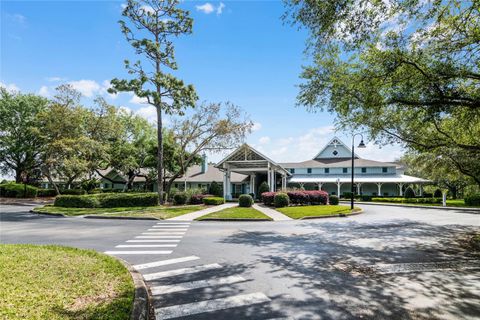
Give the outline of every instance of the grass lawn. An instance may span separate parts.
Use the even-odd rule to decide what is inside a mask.
[[[238,219],[266,219],[271,220],[271,218],[265,215],[259,211],[253,208],[249,207],[240,207],[236,206],[236,207],[227,208],[220,211],[214,212],[196,219],[197,220],[203,220],[211,218],[220,219],[229,219],[233,220]]]
[[[47,319],[51,320],[62,319],[129,319],[132,308],[134,293],[134,286],[129,272],[120,262],[111,257],[92,251],[58,246],[16,245],[0,245],[0,319]]]
[[[294,206],[281,208],[277,208],[276,210],[294,219],[300,219],[304,217],[308,217],[325,216],[341,214],[348,214],[352,213],[350,206],[340,205],[313,205],[311,206]],[[359,211],[361,209],[355,206],[353,212]]]
[[[203,205],[180,206],[176,207],[164,206],[138,207],[99,208],[75,208],[57,207],[49,205],[42,207],[38,207],[34,209],[35,212],[57,214],[62,214],[67,216],[90,215],[100,215],[104,214],[110,216],[137,217],[153,217],[159,219],[166,219],[203,209]]]

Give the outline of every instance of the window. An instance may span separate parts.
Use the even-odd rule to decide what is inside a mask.
[[[307,173],[310,174],[312,173],[312,169],[311,168],[307,168]]]
[[[329,168],[325,168],[324,171],[324,172],[328,174],[329,172]]]
[[[337,156],[338,155],[338,151],[336,150],[334,150],[333,153],[334,156]]]
[[[367,168],[361,168],[361,172],[364,173],[368,172],[367,171]]]
[[[290,171],[290,173],[294,174],[295,173],[295,169],[293,168],[291,168]]]
[[[242,193],[242,185],[240,184],[235,184],[235,193],[240,194]]]
[[[347,173],[348,172],[348,168],[343,168],[343,173]]]
[[[382,167],[382,171],[383,173],[387,173],[388,172],[388,168],[386,167]]]

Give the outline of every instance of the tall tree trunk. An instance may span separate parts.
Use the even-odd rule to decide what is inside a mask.
[[[53,180],[51,176],[50,171],[49,169],[46,169],[42,170],[44,175],[46,176],[50,184],[53,185],[53,186],[58,196],[60,193],[59,189],[57,185]]]
[[[15,179],[16,183],[21,183],[22,181],[22,171],[18,166],[15,171]]]
[[[163,193],[164,188],[163,185],[163,143],[162,120],[162,112],[161,107],[157,106],[157,136],[158,146],[157,155],[158,159],[157,164],[157,173],[158,171],[157,180],[157,185],[158,187],[157,192],[159,197],[159,201],[162,206],[164,204]]]

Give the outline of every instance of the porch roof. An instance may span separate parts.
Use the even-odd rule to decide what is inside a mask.
[[[430,183],[431,181],[426,179],[400,174],[395,175],[354,175],[354,182],[361,183]],[[351,176],[347,175],[334,176],[318,175],[309,175],[296,175],[290,178],[288,182],[291,183],[338,183],[336,182],[345,183],[351,183]]]

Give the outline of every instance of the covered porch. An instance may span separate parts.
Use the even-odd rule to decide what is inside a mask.
[[[231,172],[243,174],[248,176],[245,192],[253,195],[258,198],[258,188],[262,182],[267,182],[270,191],[284,190],[287,186],[287,179],[291,174],[282,167],[247,144],[243,144],[215,166],[224,172],[223,186],[224,198],[230,200],[239,193],[236,186],[232,185],[231,180]]]

